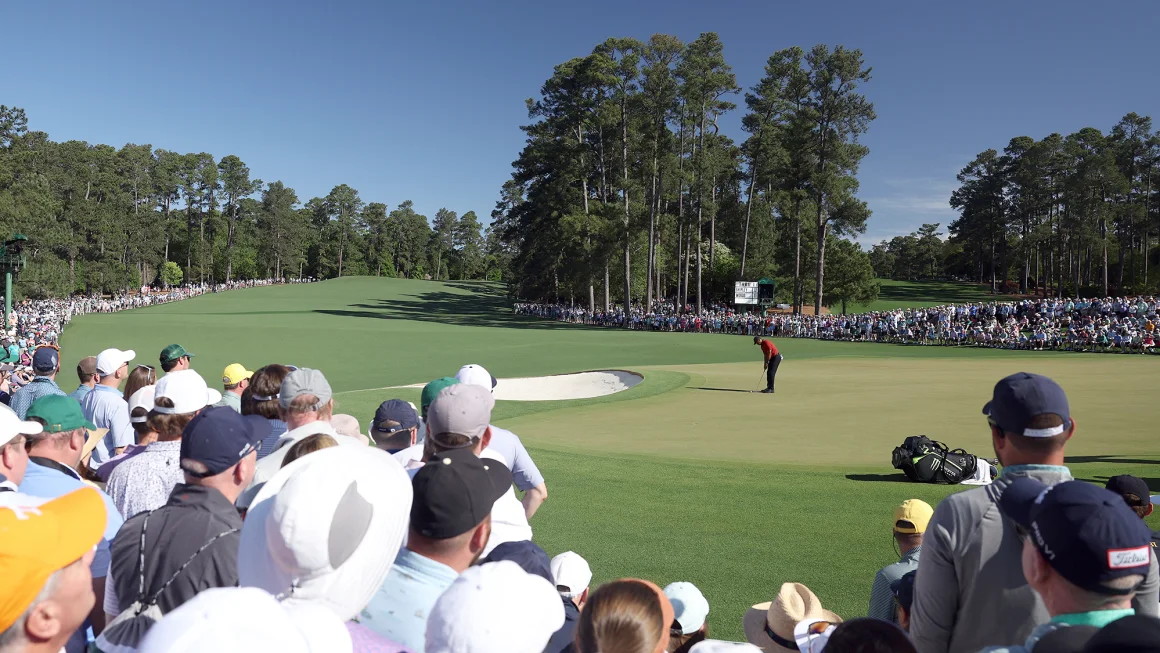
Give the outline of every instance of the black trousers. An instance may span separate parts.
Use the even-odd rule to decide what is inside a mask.
[[[779,366],[783,358],[780,353],[769,361],[766,367],[767,385],[767,389],[772,390],[774,389],[775,377]]]

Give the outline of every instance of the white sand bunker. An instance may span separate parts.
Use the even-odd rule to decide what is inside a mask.
[[[544,401],[592,398],[614,394],[634,387],[643,380],[643,376],[631,372],[615,370],[607,370],[538,377],[512,378],[499,378],[493,393],[497,400],[526,401]],[[407,387],[423,387],[424,384],[415,384]]]

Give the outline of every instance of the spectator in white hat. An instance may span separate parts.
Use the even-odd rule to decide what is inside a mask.
[[[505,560],[468,569],[458,577],[436,603],[427,623],[426,653],[542,653],[552,634],[560,628],[564,620],[563,609],[551,584],[541,577],[527,573],[515,562]]]
[[[151,629],[139,649],[140,653],[254,653],[258,651],[276,651],[280,653],[347,653],[352,651],[351,639],[340,619],[328,610],[317,605],[280,603],[268,593],[256,588],[217,588],[207,590],[167,615]]]
[[[280,419],[287,425],[287,431],[278,438],[273,450],[260,459],[253,483],[257,486],[265,482],[281,469],[283,461],[289,446],[311,435],[322,433],[332,436],[341,445],[362,444],[361,441],[339,434],[330,422],[333,416],[333,395],[330,385],[321,371],[307,368],[297,368],[283,378],[278,398]]]
[[[85,419],[95,424],[97,429],[108,429],[107,433],[96,446],[90,459],[90,468],[95,469],[134,443],[134,435],[129,416],[128,405],[118,388],[129,375],[128,363],[135,358],[135,352],[131,350],[106,349],[97,356],[96,369],[99,379],[96,386],[80,402]]]
[[[11,495],[17,494],[17,489],[22,481],[29,462],[28,454],[25,447],[26,437],[40,434],[44,427],[35,421],[23,421],[7,406],[0,405],[0,474],[3,478],[0,482],[0,503],[6,503]]]
[[[582,609],[587,601],[592,574],[589,565],[586,560],[574,552],[567,551],[552,558],[550,568],[557,590],[562,600],[565,612],[565,621],[561,629],[554,634],[545,650],[545,653],[561,653],[567,650],[572,650],[575,630]]]
[[[494,402],[492,395],[480,386],[461,383],[445,387],[429,407],[427,423],[428,434],[425,440],[425,460],[435,460],[442,452],[460,449],[469,449],[479,457],[507,464],[501,455],[489,448],[491,428],[489,423]],[[491,515],[492,532],[483,555],[488,555],[496,547],[505,542],[532,540],[532,531],[523,508],[509,485],[505,494],[493,503]]]
[[[135,434],[136,442],[125,449],[124,452],[115,456],[96,469],[96,473],[102,482],[107,482],[114,469],[125,460],[142,452],[149,445],[157,440],[158,434],[149,423],[148,414],[153,411],[156,385],[147,385],[142,387],[129,397],[128,402],[131,423]]]
[[[666,650],[670,653],[687,653],[694,645],[706,639],[708,634],[707,619],[709,612],[709,604],[701,592],[694,584],[687,582],[674,582],[664,588],[664,592],[671,602],[674,612],[674,619],[671,626],[670,641]]]
[[[337,446],[314,452],[289,464],[266,482],[251,504],[243,526],[238,555],[239,585],[262,588],[289,604],[305,603],[324,606],[346,623],[356,651],[375,650],[373,646],[398,647],[359,623],[351,622],[369,602],[386,577],[406,534],[412,501],[412,487],[406,472],[386,452],[370,447]]]
[[[208,386],[202,377],[191,368],[166,374],[155,386],[154,405],[147,418],[148,428],[157,433],[157,440],[147,446],[138,454],[116,466],[110,475],[106,490],[126,520],[139,513],[153,510],[166,504],[174,487],[185,481],[180,458],[182,432],[198,413],[221,400],[221,394]]]
[[[525,493],[522,502],[529,521],[548,496],[546,482],[518,436],[510,431],[491,425],[491,442],[490,447],[502,456],[504,462],[511,470],[515,487]],[[479,386],[492,393],[498,382],[486,369],[476,364],[469,364],[461,368],[455,378],[461,383]]]

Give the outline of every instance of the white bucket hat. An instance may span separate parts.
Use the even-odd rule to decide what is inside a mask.
[[[240,585],[262,588],[286,603],[316,603],[325,605],[345,621],[354,618],[369,602],[386,577],[407,532],[413,492],[409,476],[390,454],[376,448],[339,446],[311,453],[282,468],[262,486],[247,513],[239,544],[238,563]]]
[[[139,649],[140,653],[200,653],[206,651],[217,653],[250,653],[256,651],[277,651],[281,653],[347,653],[353,650],[351,638],[342,620],[322,606],[305,604],[297,605],[279,604],[273,596],[259,589],[230,587],[207,589],[168,614],[150,629]]]

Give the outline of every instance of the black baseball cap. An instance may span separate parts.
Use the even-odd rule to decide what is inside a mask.
[[[435,539],[448,539],[467,532],[482,522],[491,512],[493,504],[511,488],[511,471],[499,461],[478,458],[471,450],[459,449],[444,452],[431,460],[418,470],[412,481],[414,495],[410,514],[411,528],[423,536]]]
[[[995,386],[992,400],[985,405],[982,412],[1004,432],[1039,438],[1053,437],[1070,430],[1071,424],[1068,400],[1064,391],[1056,382],[1044,376],[1022,372],[1003,378]],[[1035,417],[1047,414],[1058,415],[1063,421],[1062,426],[1040,429],[1027,427]]]
[[[543,549],[529,539],[521,541],[507,542],[497,545],[488,556],[480,561],[481,565],[505,560],[514,562],[529,574],[539,576],[543,578],[554,585],[556,582],[553,577],[551,569],[551,560]]]
[[[390,434],[418,426],[418,414],[410,404],[400,399],[391,399],[381,404],[377,410],[372,425],[372,429],[377,432],[385,434]]]
[[[892,582],[890,588],[895,598],[904,609],[909,612],[913,602],[914,588],[916,577],[916,571],[910,571],[899,579]]]
[[[1119,475],[1110,478],[1107,482],[1105,488],[1110,491],[1122,496],[1127,495],[1135,495],[1139,500],[1137,503],[1129,502],[1129,505],[1136,507],[1143,507],[1151,504],[1151,492],[1146,482],[1141,478],[1129,475]]]
[[[1118,619],[1100,629],[1087,643],[1083,653],[1160,653],[1160,620],[1153,617],[1136,614]]]
[[[1053,569],[1072,584],[1089,591],[1107,595],[1124,595],[1134,592],[1135,588],[1119,591],[1103,586],[1106,582],[1129,575],[1147,576],[1151,560],[1151,533],[1144,523],[1119,495],[1083,481],[1069,481],[1053,486],[1047,486],[1034,479],[1021,476],[1004,489],[999,501],[1000,511],[1028,532],[1028,536]]]
[[[192,476],[202,478],[217,475],[235,465],[251,452],[256,450],[261,441],[273,431],[269,421],[257,415],[242,416],[230,407],[212,407],[204,410],[192,419],[183,431],[180,450],[183,470]],[[208,468],[206,472],[190,471],[186,464],[186,460],[199,462]]]

